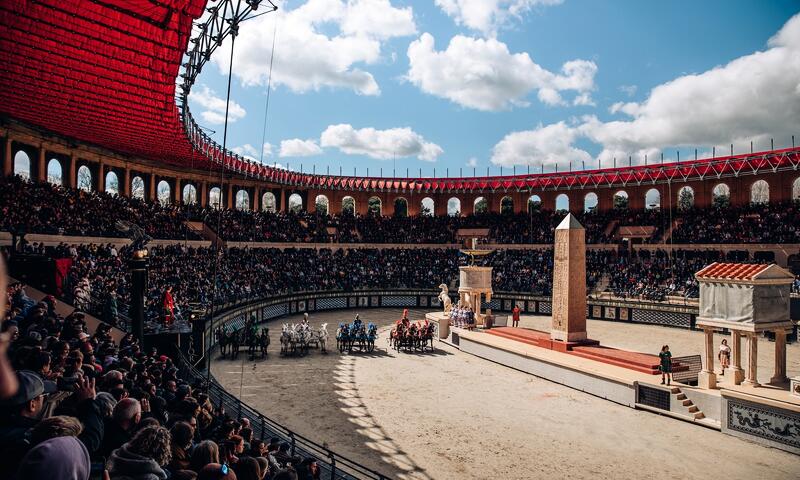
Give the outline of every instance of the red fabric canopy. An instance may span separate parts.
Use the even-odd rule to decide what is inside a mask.
[[[175,83],[194,20],[202,15],[206,0],[36,0],[4,0],[0,7],[0,112],[55,133],[123,153],[179,165],[197,162],[202,156],[194,152],[180,121],[175,100]]]

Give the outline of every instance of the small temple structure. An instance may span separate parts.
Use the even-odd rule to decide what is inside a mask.
[[[775,368],[770,383],[781,384],[786,382],[786,336],[793,326],[790,316],[790,289],[794,276],[786,270],[774,264],[715,263],[703,268],[695,274],[700,286],[700,305],[696,325],[705,331],[705,354],[706,362],[698,380],[701,386],[708,388],[716,388],[716,375],[714,371],[714,353],[713,334],[715,330],[728,329],[732,335],[732,355],[729,372],[734,384],[758,386],[757,372],[758,338],[765,332],[772,332],[775,336]],[[742,368],[741,336],[747,338],[747,369]]]

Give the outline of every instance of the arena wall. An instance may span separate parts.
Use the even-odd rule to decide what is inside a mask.
[[[46,165],[52,159],[58,161],[62,169],[64,186],[76,187],[78,168],[85,165],[92,172],[92,188],[104,192],[106,175],[113,171],[120,180],[120,195],[131,195],[131,180],[138,176],[145,182],[144,195],[147,201],[156,201],[156,185],[163,180],[169,184],[173,202],[182,202],[182,189],[189,184],[195,187],[199,203],[206,207],[212,187],[220,188],[222,206],[233,207],[236,193],[241,190],[247,192],[250,199],[250,209],[261,210],[262,195],[268,192],[275,196],[276,209],[286,212],[291,194],[299,194],[303,201],[302,209],[314,213],[316,196],[323,195],[328,199],[330,213],[341,214],[343,197],[354,197],[356,213],[366,215],[369,199],[375,197],[380,199],[384,216],[395,214],[395,201],[402,198],[407,201],[409,215],[419,214],[424,197],[434,200],[434,215],[447,215],[447,203],[450,198],[460,199],[460,215],[473,214],[475,199],[486,198],[489,211],[499,213],[503,198],[512,199],[514,212],[527,212],[529,198],[536,194],[541,200],[542,208],[555,210],[557,196],[567,195],[571,212],[582,212],[587,194],[597,194],[597,210],[602,211],[613,209],[613,195],[623,190],[628,196],[630,210],[644,210],[646,193],[654,188],[659,194],[661,207],[670,208],[676,204],[680,188],[687,185],[693,189],[696,207],[706,207],[712,204],[714,187],[723,182],[730,190],[730,202],[734,205],[749,204],[751,187],[757,180],[765,180],[769,185],[769,200],[775,202],[792,199],[792,187],[800,177],[797,169],[779,171],[773,168],[743,169],[734,176],[719,177],[711,172],[701,180],[677,177],[668,182],[639,180],[613,186],[571,185],[567,182],[553,188],[537,189],[511,187],[478,191],[451,190],[405,191],[392,188],[354,190],[298,186],[267,182],[237,174],[226,173],[222,184],[218,172],[205,171],[191,166],[177,168],[143,159],[125,157],[104,149],[43,133],[18,122],[8,121],[0,127],[0,135],[3,139],[2,158],[4,175],[12,175],[14,154],[22,150],[31,159],[31,175],[42,182],[47,178]]]

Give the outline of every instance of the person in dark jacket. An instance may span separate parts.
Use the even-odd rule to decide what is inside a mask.
[[[142,429],[127,443],[112,452],[107,463],[107,469],[111,480],[119,479],[132,480],[164,480],[168,478],[168,474],[162,467],[170,463],[171,457],[171,435],[166,428],[158,426],[151,426]]]
[[[47,389],[44,383],[34,372],[21,371],[16,373],[19,386],[17,393],[12,397],[2,402],[0,410],[5,413],[0,421],[0,478],[10,478],[16,470],[20,461],[30,448],[30,431],[39,423],[39,419],[44,403],[46,395],[55,391],[51,383]]]
[[[99,456],[107,457],[116,449],[131,440],[133,434],[142,417],[142,409],[139,401],[131,398],[126,398],[119,401],[114,408],[111,419],[106,419],[105,424],[105,432],[99,452]]]

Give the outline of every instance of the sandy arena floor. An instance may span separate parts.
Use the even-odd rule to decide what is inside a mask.
[[[213,362],[212,373],[229,391],[268,416],[302,434],[330,445],[334,450],[379,471],[397,478],[441,479],[494,478],[502,479],[561,478],[621,479],[634,478],[715,479],[777,479],[800,478],[800,461],[796,455],[750,443],[703,427],[623,406],[468,355],[439,342],[435,353],[401,355],[387,349],[385,328],[377,345],[381,348],[372,354],[340,355],[333,346],[327,356],[315,351],[305,358],[279,358],[277,340],[281,322],[301,320],[296,316],[271,322],[272,344],[269,360],[248,362],[243,354],[238,361],[221,360]],[[661,327],[589,321],[589,335],[611,346],[653,352],[667,342],[676,356],[699,353],[702,345],[702,333]],[[386,326],[398,318],[402,309],[358,310],[363,320]],[[332,336],[339,321],[350,321],[356,310],[311,314],[312,325],[328,322]],[[765,341],[758,350],[762,375],[770,376],[772,346]],[[800,374],[800,344],[788,346],[788,374]],[[542,328],[548,319],[523,316],[522,326]],[[412,319],[422,318],[425,311],[411,311]]]

